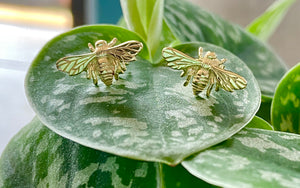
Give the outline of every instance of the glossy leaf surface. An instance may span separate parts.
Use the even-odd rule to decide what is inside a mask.
[[[164,12],[165,20],[177,38],[184,42],[191,41],[199,41],[211,43],[222,47],[228,50],[243,60],[252,71],[259,84],[262,93],[265,97],[270,98],[274,95],[274,89],[279,81],[286,71],[286,67],[282,61],[267,45],[254,36],[245,31],[237,25],[232,24],[211,13],[204,11],[199,7],[188,2],[179,0],[166,0]]]
[[[263,187],[298,187],[300,184],[300,136],[295,134],[265,130],[246,128],[221,144],[210,148],[200,153],[195,157],[183,162],[183,166],[195,176],[208,182],[224,187]]]
[[[18,133],[11,141],[3,153],[0,159],[0,187],[96,187],[114,187],[118,188],[129,187],[144,187],[148,188],[163,187],[212,187],[212,186],[188,173],[182,166],[171,167],[157,163],[137,161],[120,157],[85,147],[62,137],[56,134],[43,125],[36,117],[35,119]]]
[[[299,63],[289,71],[282,79],[276,88],[276,92],[274,98],[272,102],[271,115],[271,120],[275,130],[285,131],[300,134],[300,63]]]
[[[194,97],[191,86],[187,87],[182,86],[184,80],[180,76],[180,72],[167,67],[158,66],[154,67],[145,60],[139,60],[130,64],[127,70],[112,86],[108,87],[101,83],[96,88],[91,81],[86,79],[84,74],[71,77],[55,69],[55,60],[70,53],[78,54],[86,49],[85,45],[78,45],[86,42],[84,35],[90,36],[90,33],[80,32],[81,39],[73,30],[50,41],[33,63],[26,78],[26,85],[28,98],[34,110],[45,125],[59,134],[83,145],[114,154],[142,160],[163,162],[169,164],[177,164],[187,156],[225,140],[243,128],[252,118],[258,109],[260,101],[260,91],[254,76],[245,64],[238,58],[222,48],[204,43],[191,44],[178,46],[187,52],[195,53],[200,45],[206,50],[211,50],[216,52],[220,58],[227,57],[226,68],[240,74],[249,82],[247,88],[231,93],[222,90],[218,92],[212,92],[211,97],[207,99],[204,94],[200,97]],[[76,41],[64,43],[71,35]]]

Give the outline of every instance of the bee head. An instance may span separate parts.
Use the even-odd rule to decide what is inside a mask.
[[[217,57],[216,53],[214,52],[208,51],[205,55],[206,58],[211,59],[216,59]]]
[[[96,48],[100,48],[104,46],[107,46],[107,42],[104,40],[98,40],[97,42],[96,40],[95,46]]]

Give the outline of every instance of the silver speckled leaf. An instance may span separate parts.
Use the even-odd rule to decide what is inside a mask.
[[[231,93],[223,91],[213,92],[208,100],[204,95],[200,97],[195,97],[192,92],[192,87],[183,87],[184,78],[180,78],[180,72],[161,66],[154,66],[145,60],[140,59],[129,64],[126,72],[120,75],[120,79],[108,88],[103,84],[96,87],[85,77],[84,73],[71,77],[55,69],[56,60],[68,53],[78,54],[87,49],[85,45],[77,44],[87,44],[88,40],[91,35],[89,27],[75,29],[52,40],[44,47],[31,66],[26,77],[26,90],[29,101],[42,122],[51,129],[61,135],[83,145],[100,150],[122,156],[149,161],[157,161],[169,164],[177,164],[188,156],[225,140],[240,130],[252,119],[260,104],[260,93],[258,85],[252,73],[244,63],[238,58],[222,48],[204,43],[194,44],[216,52],[220,58],[227,57],[226,68],[240,74],[248,80],[247,88]],[[99,36],[101,36],[101,26],[99,26]],[[71,38],[75,40],[67,42],[64,41]],[[186,47],[193,46],[189,43]],[[189,49],[194,53],[194,48]]]
[[[34,120],[22,129],[10,142],[7,146],[0,159],[0,187],[75,187],[114,187],[118,188],[133,187],[141,187],[145,188],[164,187],[168,188],[181,187],[212,187],[211,185],[195,177],[189,173],[180,165],[173,167],[159,163],[139,161],[120,157],[86,147],[64,138],[56,134],[41,123],[38,118],[34,118]]]
[[[228,140],[217,146],[212,147],[200,153],[193,158],[187,160],[182,163],[185,168],[197,177],[206,181],[222,187],[230,187],[235,188],[245,187],[249,188],[266,187],[299,187],[300,183],[300,135],[288,133],[250,128],[245,128]]]

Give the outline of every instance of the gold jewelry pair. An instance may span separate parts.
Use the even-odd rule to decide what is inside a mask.
[[[113,76],[117,81],[120,74],[126,72],[126,65],[130,62],[136,60],[136,56],[144,46],[141,42],[133,40],[125,42],[115,46],[117,39],[113,38],[111,42],[108,43],[104,40],[97,40],[94,47],[91,43],[87,43],[91,53],[79,55],[73,55],[61,58],[55,63],[58,70],[68,73],[71,77],[84,71],[88,72],[86,75],[88,79],[92,79],[94,84],[98,86],[98,75],[104,84],[108,86],[112,84]],[[244,89],[248,82],[241,76],[225,69],[224,62],[225,64],[226,59],[219,60],[214,52],[207,51],[203,57],[203,48],[199,47],[199,58],[197,59],[191,57],[171,47],[167,47],[162,50],[162,55],[167,62],[167,65],[172,68],[183,71],[181,76],[188,76],[183,86],[187,86],[193,77],[192,84],[194,94],[197,95],[207,87],[206,94],[208,98],[215,83],[216,85],[215,90],[218,91],[220,87],[225,90],[231,92],[234,90]]]

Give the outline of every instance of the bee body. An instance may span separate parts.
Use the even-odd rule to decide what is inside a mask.
[[[197,73],[193,78],[192,86],[193,88],[193,92],[196,96],[197,95],[203,91],[206,87],[208,85],[209,79],[209,73],[208,71],[204,69],[200,69]]]
[[[113,75],[115,74],[119,74],[115,71],[115,67],[114,63],[112,63],[108,61],[103,61],[103,59],[98,59],[99,72],[99,76],[101,80],[104,84],[108,86],[112,84],[113,80]]]

